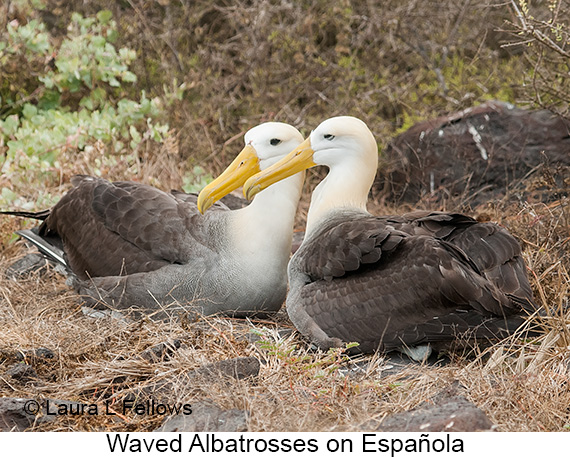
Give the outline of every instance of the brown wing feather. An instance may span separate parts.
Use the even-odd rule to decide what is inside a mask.
[[[187,193],[182,191],[176,190],[171,190],[170,193],[172,195],[178,200],[191,204],[197,208],[198,193]],[[220,200],[221,201],[216,201],[208,210],[208,212],[221,211],[226,211],[231,209],[224,203],[226,201],[227,195]]]
[[[386,224],[396,229],[412,235],[424,235],[447,241],[463,251],[475,264],[481,273],[496,286],[504,292],[514,296],[526,303],[525,308],[529,310],[534,309],[533,296],[524,262],[521,256],[521,248],[519,242],[504,228],[494,223],[480,223],[468,216],[456,213],[417,211],[402,216],[388,217],[380,217]]]
[[[349,272],[358,270],[362,265],[375,263],[379,261],[383,252],[389,251],[395,248],[406,234],[393,229],[375,218],[365,214],[351,214],[351,218],[342,220],[339,224],[326,224],[316,233],[317,242],[303,242],[300,249],[301,253],[297,257],[301,264],[301,269],[314,281],[322,279],[329,280],[336,277],[340,277]]]
[[[449,341],[457,337],[457,333],[471,330],[476,338],[489,338],[504,335],[510,321],[521,314],[521,303],[502,291],[482,274],[477,263],[456,245],[430,235],[414,234],[414,228],[398,218],[379,218],[362,214],[353,214],[348,221],[345,216],[327,223],[301,247],[294,262],[309,279],[302,288],[298,296],[304,310],[329,338],[359,342],[361,351],[372,351],[379,347],[386,349],[429,342]],[[438,227],[439,220],[429,221],[429,230],[450,235],[456,231],[447,226]],[[455,227],[472,226],[468,217]],[[366,263],[363,259],[371,255],[376,260]],[[415,231],[427,231],[418,224]],[[443,216],[443,223],[453,220]]]
[[[198,212],[194,205],[152,187],[132,182],[118,182],[112,183],[102,179],[82,176],[73,178],[74,187],[52,209],[39,234],[57,233],[64,241],[67,259],[73,271],[81,278],[85,279],[90,276],[114,276],[155,270],[168,264],[186,262],[189,257],[188,251],[182,248],[188,236],[188,226],[197,223],[194,219]]]

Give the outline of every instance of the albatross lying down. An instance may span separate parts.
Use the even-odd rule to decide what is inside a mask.
[[[377,169],[377,144],[371,132],[362,121],[351,117],[337,117],[322,122],[302,144],[279,162],[250,178],[244,186],[244,193],[249,198],[276,182],[315,165],[327,165],[329,173],[313,192],[308,215],[305,240],[291,259],[288,269],[290,288],[286,303],[289,316],[299,331],[324,349],[357,341],[362,352],[399,349],[417,359],[423,359],[435,347],[452,342],[467,332],[475,339],[504,337],[520,325],[527,313],[534,311],[534,304],[519,244],[504,228],[492,223],[479,223],[465,215],[440,212],[416,212],[401,216],[376,217],[366,211],[367,197]]]
[[[224,173],[203,189],[199,196],[179,192],[167,193],[149,186],[133,182],[109,182],[103,179],[79,175],[71,180],[74,186],[51,210],[34,214],[38,218],[45,219],[37,233],[45,239],[61,238],[66,261],[76,278],[74,286],[92,308],[106,304],[116,308],[136,308],[148,311],[185,309],[189,307],[205,314],[224,312],[240,315],[256,312],[278,311],[285,299],[287,288],[286,268],[290,256],[294,218],[302,187],[302,172],[259,194],[250,205],[242,209],[231,211],[219,204],[205,215],[201,214],[223,196],[242,185],[248,177],[276,162],[304,140],[293,126],[272,122],[257,126],[245,134],[245,147]],[[39,239],[32,233],[28,232],[26,238]],[[11,213],[29,217],[32,213]]]

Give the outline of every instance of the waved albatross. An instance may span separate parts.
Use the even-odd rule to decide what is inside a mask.
[[[90,307],[99,308],[107,306],[117,309],[133,308],[162,315],[158,310],[192,309],[205,314],[224,312],[236,315],[278,311],[285,299],[287,288],[287,264],[290,256],[294,218],[302,187],[302,172],[259,194],[248,207],[231,211],[219,203],[208,213],[201,215],[218,200],[243,184],[248,177],[276,162],[303,141],[302,135],[293,126],[270,121],[253,128],[245,134],[245,147],[224,172],[202,190],[199,196],[177,192],[167,193],[149,186],[133,182],[111,182],[95,177],[77,176],[72,179],[73,187],[52,209],[39,213],[11,212],[17,215],[44,219],[38,230],[39,238],[29,231],[21,234],[37,244],[59,238],[63,241],[64,260],[74,274],[73,285]]]
[[[361,352],[400,350],[418,361],[427,357],[433,347],[439,349],[461,338],[484,340],[504,337],[520,326],[535,307],[519,243],[503,228],[493,223],[479,223],[463,214],[420,211],[401,216],[374,216],[366,211],[367,198],[377,170],[378,156],[376,141],[365,123],[353,117],[335,117],[322,122],[302,144],[279,162],[250,178],[244,185],[244,194],[249,198],[276,182],[312,166],[323,165],[329,168],[328,174],[313,191],[308,214],[305,239],[290,261],[288,268],[290,290],[286,302],[288,314],[298,330],[322,348],[338,347],[347,342],[358,342]]]

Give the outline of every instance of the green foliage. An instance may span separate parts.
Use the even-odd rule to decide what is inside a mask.
[[[191,173],[184,176],[182,189],[188,193],[198,192],[208,184],[213,178],[211,174],[206,172],[202,167],[198,166],[194,166]]]
[[[1,86],[0,129],[0,163],[2,176],[17,187],[57,174],[61,165],[57,160],[63,152],[81,151],[98,141],[118,152],[133,156],[142,141],[162,142],[169,128],[152,120],[160,115],[161,109],[157,99],[149,99],[143,90],[138,100],[129,99],[122,87],[137,81],[136,75],[129,70],[129,66],[136,57],[136,52],[126,47],[118,49],[113,44],[117,39],[117,30],[110,11],[102,10],[95,17],[85,18],[77,13],[73,14],[66,35],[58,46],[52,43],[43,23],[35,19],[22,26],[16,21],[9,22],[5,33],[0,35],[0,67],[5,68],[6,79],[12,82]],[[27,76],[26,84],[17,84],[17,68],[11,69],[15,60],[37,71]],[[15,203],[15,192],[3,192],[0,196],[0,207]]]
[[[38,54],[42,55],[46,55],[50,48],[49,38],[47,33],[45,33],[45,25],[35,20],[31,20],[27,25],[20,26],[16,23],[9,23],[7,27],[8,43],[1,43],[0,49],[11,54],[15,54],[19,51],[23,51],[26,56],[33,57]]]
[[[49,71],[46,75],[39,78],[45,85],[48,90],[56,86],[59,92],[69,91],[76,92],[86,87],[91,90],[105,82],[112,87],[120,87],[121,81],[131,83],[136,82],[136,76],[128,70],[129,64],[137,57],[133,50],[126,48],[121,48],[118,52],[112,43],[116,40],[115,22],[110,20],[111,15],[110,11],[102,11],[97,14],[97,18],[84,18],[76,12],[72,16],[72,21],[69,28],[68,39],[62,42],[54,62],[55,70]]]
[[[267,352],[268,356],[273,357],[286,369],[298,373],[302,372],[312,379],[325,377],[334,374],[341,366],[347,362],[349,358],[345,353],[347,350],[358,346],[358,343],[346,343],[344,347],[334,348],[329,349],[324,357],[313,357],[300,349],[290,341],[278,338],[267,329],[253,329],[249,331],[261,338],[256,344]]]

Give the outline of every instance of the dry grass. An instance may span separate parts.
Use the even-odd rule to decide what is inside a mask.
[[[0,396],[62,399],[84,403],[113,402],[118,411],[121,400],[130,392],[165,381],[175,384],[172,401],[191,403],[208,397],[224,408],[236,408],[248,411],[248,428],[252,431],[356,430],[361,423],[411,409],[458,381],[467,388],[467,395],[503,431],[562,431],[570,427],[570,391],[568,387],[570,367],[570,315],[567,308],[570,285],[568,249],[568,199],[559,198],[548,204],[524,204],[503,202],[480,210],[509,228],[523,242],[537,301],[547,309],[545,316],[534,316],[528,324],[542,328],[541,336],[532,340],[522,340],[516,336],[470,355],[450,353],[451,362],[443,367],[413,365],[395,374],[386,370],[391,363],[378,354],[349,360],[339,352],[315,352],[294,332],[283,311],[274,320],[250,321],[215,317],[192,321],[155,322],[148,319],[132,323],[87,317],[82,313],[76,297],[64,283],[64,278],[53,271],[16,280],[0,280]],[[126,414],[116,416],[70,417],[38,426],[42,430],[152,430],[158,426],[163,417]],[[237,357],[257,357],[262,363],[259,376],[243,380],[185,378],[185,374],[205,364]],[[140,356],[146,348],[178,339],[182,346],[164,361],[150,362]],[[1,271],[26,251],[22,243],[7,244],[2,250]],[[36,370],[37,377],[27,380],[10,378],[5,371],[17,364],[28,364]],[[51,360],[32,356],[30,351],[43,347],[50,349],[55,356]],[[17,222],[3,220],[1,229],[4,233],[16,228]],[[26,355],[23,361],[15,358],[16,352]],[[386,212],[387,208],[375,208],[375,212]]]

